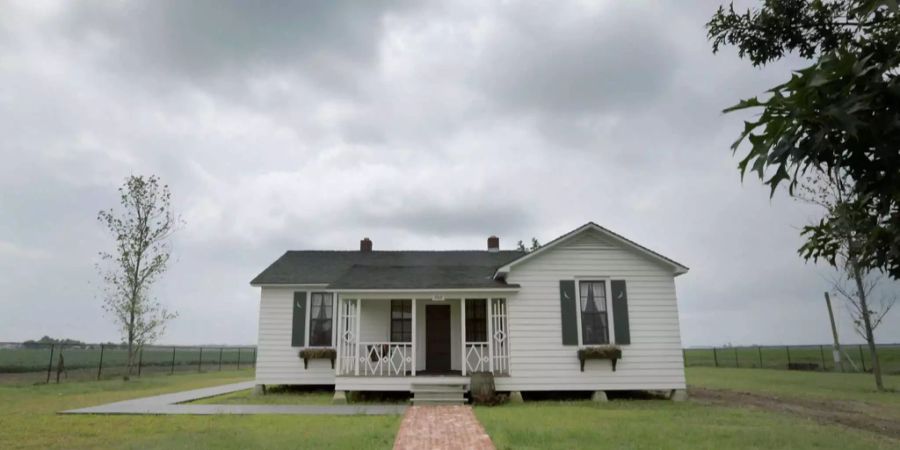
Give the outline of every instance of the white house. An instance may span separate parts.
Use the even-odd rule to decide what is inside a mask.
[[[374,251],[370,239],[362,239],[359,251],[288,251],[250,282],[261,289],[256,383],[262,387],[273,384],[334,385],[337,400],[345,391],[434,391],[436,387],[454,386],[465,392],[472,372],[493,372],[496,388],[518,397],[522,391],[595,391],[599,395],[612,390],[668,390],[678,398],[684,397],[685,381],[674,278],[689,271],[687,267],[591,222],[580,227],[531,252],[499,250],[499,239],[491,236],[484,251]],[[579,349],[620,349],[620,359],[579,359]]]

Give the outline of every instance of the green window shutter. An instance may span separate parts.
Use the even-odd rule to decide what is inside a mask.
[[[306,321],[307,299],[307,292],[294,292],[293,301],[293,307],[292,338],[291,342],[293,347],[305,347],[305,329]]]
[[[578,305],[575,290],[575,284],[574,280],[560,280],[560,299],[561,315],[562,341],[563,345],[578,345],[577,318]]]
[[[626,285],[625,280],[611,280],[612,310],[615,332],[615,344],[630,344],[630,334]]]

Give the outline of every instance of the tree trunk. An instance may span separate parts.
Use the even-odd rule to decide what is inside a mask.
[[[863,278],[858,266],[854,265],[853,270],[853,276],[856,284],[865,331],[866,339],[871,357],[872,370],[875,377],[876,387],[879,392],[884,390],[880,364],[878,358],[874,335],[874,331],[871,323],[870,312],[867,305],[866,293],[864,287]]]
[[[130,305],[130,315],[128,327],[128,350],[126,372],[124,378],[126,381],[130,379],[132,372],[134,357],[134,333],[135,311],[135,302],[133,296]]]

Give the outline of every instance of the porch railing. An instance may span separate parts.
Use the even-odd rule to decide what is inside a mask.
[[[466,342],[465,355],[465,360],[466,368],[468,373],[477,372],[485,372],[490,371],[490,364],[489,342]]]
[[[359,371],[359,375],[372,376],[401,376],[410,375],[412,369],[413,347],[412,343],[392,342],[360,342]]]

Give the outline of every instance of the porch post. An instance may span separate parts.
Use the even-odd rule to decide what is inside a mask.
[[[355,328],[355,367],[354,371],[355,375],[359,376],[360,341],[360,335],[361,309],[361,299],[357,297],[356,301]]]
[[[493,327],[495,314],[494,313],[494,299],[488,297],[487,302],[487,309],[486,320],[488,321],[487,332],[488,343],[489,363],[489,369],[492,374],[494,373],[494,350]]]
[[[466,300],[464,297],[460,300],[461,322],[461,357],[462,363],[461,372],[462,376],[466,376],[467,372],[466,337],[466,313],[465,309],[466,305]]]
[[[333,327],[335,334],[333,341],[336,352],[335,375],[341,375],[341,366],[343,341],[342,336],[343,335],[344,319],[342,303],[339,298],[339,294],[335,293],[334,295],[335,307],[335,311],[333,314],[333,322],[337,321],[337,325]]]
[[[417,302],[414,296],[411,301],[411,342],[412,340],[411,347],[411,375],[416,376],[417,345]]]

